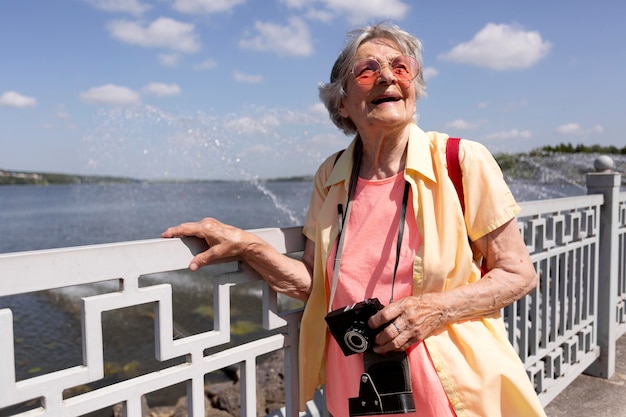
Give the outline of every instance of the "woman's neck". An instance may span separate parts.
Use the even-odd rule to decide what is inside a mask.
[[[359,176],[366,179],[382,179],[390,177],[404,170],[406,159],[406,151],[409,133],[409,127],[399,132],[389,132],[385,134],[365,136],[361,135],[361,139],[363,146]]]

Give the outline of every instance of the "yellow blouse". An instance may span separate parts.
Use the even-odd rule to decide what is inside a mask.
[[[465,198],[465,219],[456,192],[448,176],[445,152],[447,135],[435,132],[426,133],[413,124],[409,138],[405,174],[405,178],[411,185],[414,213],[423,242],[414,259],[414,293],[443,291],[474,282],[482,276],[474,260],[467,236],[475,240],[496,229],[516,216],[520,210],[503,178],[501,170],[487,149],[477,142],[462,140],[459,152]],[[453,323],[425,340],[436,369],[457,416],[521,417],[546,416],[520,359],[508,340],[502,318],[497,315]],[[354,140],[337,161],[331,155],[316,172],[314,188],[303,233],[315,243],[315,255],[312,292],[305,307],[300,334],[300,409],[304,411],[306,403],[324,382],[324,359],[327,330],[325,320],[329,290],[326,275],[326,265],[331,247],[337,235],[337,204],[345,204],[352,165]]]

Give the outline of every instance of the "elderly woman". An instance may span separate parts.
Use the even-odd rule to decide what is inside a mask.
[[[210,249],[191,260],[192,271],[222,257],[238,256],[261,274],[275,290],[306,301],[300,336],[300,399],[302,407],[324,383],[328,409],[333,416],[414,412],[420,416],[538,416],[545,415],[518,355],[508,341],[499,310],[533,290],[538,279],[514,219],[520,210],[504,181],[499,168],[488,151],[476,142],[461,140],[456,156],[462,172],[463,193],[458,194],[449,176],[446,155],[447,134],[422,131],[415,122],[416,101],[424,95],[421,44],[417,39],[394,25],[380,24],[354,31],[332,69],[329,83],[320,86],[320,95],[334,123],[347,134],[356,134],[347,150],[330,156],[318,169],[303,234],[307,237],[302,261],[283,256],[255,235],[209,218],[167,229],[162,237],[195,236],[206,239]],[[329,312],[375,298],[381,301],[366,325],[375,330],[373,348],[364,353],[345,355],[343,342],[329,333],[325,317]],[[411,399],[404,398],[405,410],[358,410],[373,398],[375,407],[390,385],[404,386],[391,378],[393,365],[383,361],[397,356],[410,375],[407,385]],[[369,393],[365,375],[375,378],[368,367],[377,356],[390,371],[377,374],[388,377]]]

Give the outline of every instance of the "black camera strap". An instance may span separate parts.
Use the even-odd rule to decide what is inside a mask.
[[[359,137],[355,144],[353,159],[353,167],[351,175],[345,214],[344,214],[342,205],[338,204],[338,240],[336,253],[334,263],[333,277],[328,307],[328,312],[332,311],[332,305],[335,295],[338,281],[345,234],[344,227],[347,227],[349,217],[358,179],[362,156],[362,143]],[[406,180],[405,184],[399,221],[398,234],[396,248],[396,257],[392,279],[391,294],[389,303],[393,302],[395,280],[400,258],[401,248],[404,230],[410,185]]]

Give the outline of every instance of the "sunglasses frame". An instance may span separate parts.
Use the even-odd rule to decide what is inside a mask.
[[[373,85],[376,81],[381,76],[383,68],[388,66],[398,81],[413,81],[419,74],[421,67],[418,60],[414,57],[407,55],[400,55],[390,60],[388,60],[382,63],[373,58],[364,58],[357,60],[353,63],[351,73],[356,83],[360,85]],[[395,72],[393,65],[399,58],[407,58],[415,63],[415,73],[410,77],[406,77]],[[364,61],[374,61],[378,66],[378,68],[371,77],[365,76],[356,76],[355,69],[357,63]],[[363,82],[363,78],[373,80],[370,82]]]

